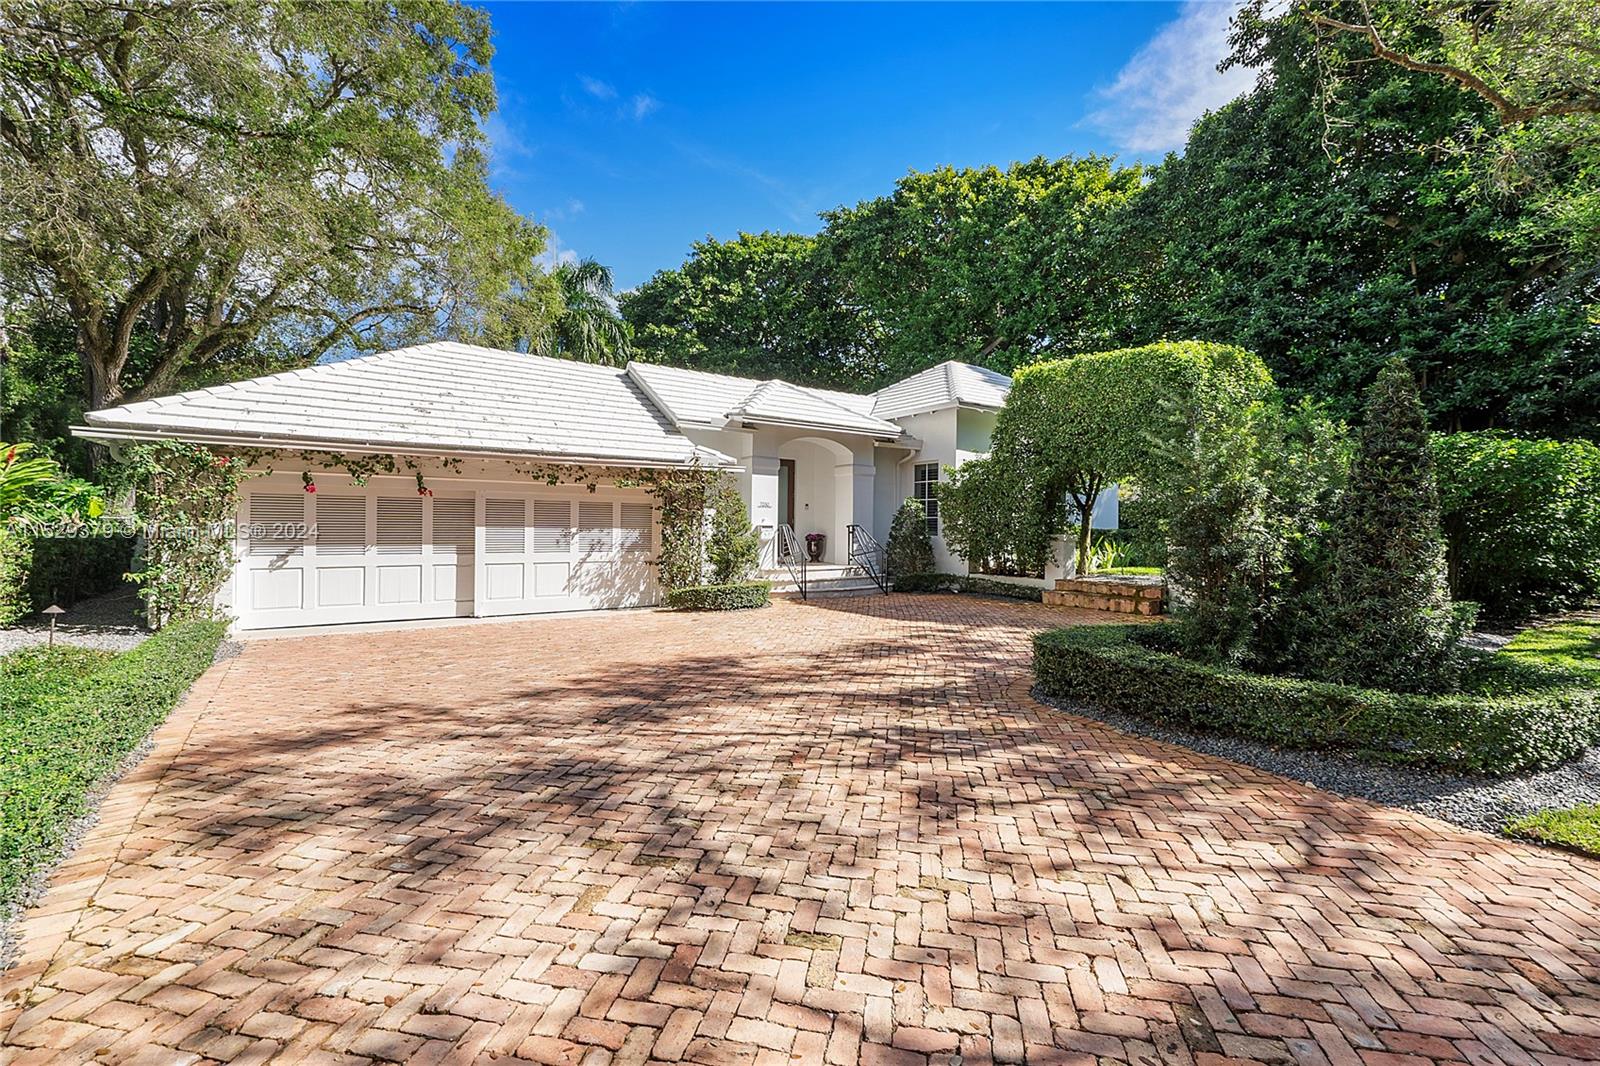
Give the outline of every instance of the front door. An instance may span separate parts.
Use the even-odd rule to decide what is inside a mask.
[[[780,459],[780,466],[778,474],[778,493],[779,523],[794,528],[795,493],[795,461],[791,459]]]

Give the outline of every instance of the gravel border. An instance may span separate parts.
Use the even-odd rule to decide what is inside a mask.
[[[133,586],[124,587],[76,604],[59,617],[55,637],[56,643],[116,652],[132,650],[152,634],[137,620],[138,594]],[[23,648],[49,643],[49,621],[35,614],[20,625],[0,629],[0,655]]]
[[[1164,742],[1251,766],[1331,792],[1415,811],[1467,828],[1500,835],[1508,821],[1540,810],[1600,802],[1600,746],[1553,770],[1496,778],[1372,764],[1343,753],[1280,749],[1257,741],[1185,729],[1046,695],[1035,686],[1032,696],[1049,707],[1106,724],[1122,732]]]

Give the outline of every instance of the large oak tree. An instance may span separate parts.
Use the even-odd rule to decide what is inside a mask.
[[[250,346],[279,346],[303,359],[342,346],[377,347],[441,333],[538,331],[505,320],[549,303],[503,298],[544,285],[535,263],[546,236],[488,190],[479,122],[495,107],[487,14],[448,0],[400,0],[383,4],[178,0],[20,0],[0,6],[0,247],[9,302],[63,309],[70,317],[91,408],[171,389],[186,368]]]

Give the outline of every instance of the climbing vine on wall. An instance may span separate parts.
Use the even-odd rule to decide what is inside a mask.
[[[134,508],[144,540],[129,577],[143,588],[148,623],[157,628],[176,621],[216,615],[214,596],[231,571],[233,523],[237,514],[240,483],[248,476],[249,462],[245,456],[217,451],[201,445],[174,441],[135,445],[124,456],[124,472],[134,490]]]

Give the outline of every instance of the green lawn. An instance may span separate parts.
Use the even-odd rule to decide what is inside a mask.
[[[1532,627],[1523,631],[1504,647],[1500,654],[1529,665],[1583,675],[1600,686],[1600,619],[1581,619],[1545,626]]]
[[[1500,652],[1526,665],[1580,675],[1600,687],[1600,619],[1584,619],[1530,628],[1521,633]],[[1515,820],[1507,825],[1506,830],[1510,835],[1571,848],[1600,857],[1600,803],[1571,808],[1546,810]]]
[[[0,907],[13,901],[30,876],[56,860],[71,824],[88,811],[88,796],[166,716],[189,686],[212,660],[224,627],[218,623],[194,622],[169,627],[134,650],[120,655],[69,647],[25,649],[0,658],[0,824]]]
[[[1600,804],[1591,804],[1565,810],[1547,810],[1515,820],[1507,825],[1506,832],[1510,835],[1549,844],[1559,845],[1600,857]]]

